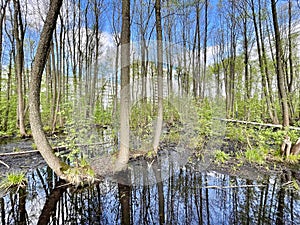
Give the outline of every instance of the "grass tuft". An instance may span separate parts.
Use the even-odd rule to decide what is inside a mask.
[[[12,172],[14,173],[9,173],[0,183],[0,191],[4,192],[5,193],[11,190],[12,190],[16,189],[17,191],[21,188],[23,188],[26,186],[27,182],[26,176],[24,172],[18,172],[16,173]]]

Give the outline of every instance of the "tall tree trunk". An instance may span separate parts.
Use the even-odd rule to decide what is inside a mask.
[[[263,34],[263,25],[262,27],[263,17],[262,12],[263,12],[261,8],[260,0],[259,0],[258,5],[259,3],[259,14],[258,12],[259,18],[259,29],[261,44],[262,63],[263,67],[264,71],[266,85],[267,83],[266,90],[267,95],[266,97],[269,104],[268,110],[271,118],[274,124],[278,124],[279,122],[275,105],[273,97],[272,85],[271,83],[268,65],[267,54],[265,48],[265,38]]]
[[[3,24],[5,16],[6,8],[8,1],[9,0],[1,0],[0,13],[0,104],[1,102],[2,83],[2,56],[3,40]],[[1,119],[0,121],[1,123]]]
[[[29,99],[29,103],[30,115],[29,115],[33,138],[37,146],[37,148],[46,162],[49,166],[58,176],[63,177],[63,173],[60,162],[59,158],[54,154],[43,129],[41,118],[40,109],[40,99],[41,83],[43,71],[47,60],[47,54],[49,51],[50,45],[52,38],[53,32],[55,28],[59,12],[62,5],[62,0],[51,0],[50,3],[50,7],[43,28],[33,64],[31,77]]]
[[[23,48],[24,40],[24,29],[22,20],[20,4],[19,0],[15,0],[13,1],[14,7],[14,37],[16,41],[16,50],[17,52],[15,58],[15,63],[17,82],[18,105],[18,109],[17,113],[18,119],[18,125],[21,137],[22,136],[26,136],[25,125],[25,115],[24,108],[25,110],[24,102],[23,83],[23,79],[24,57],[24,52]]]
[[[245,92],[244,99],[246,104],[244,106],[244,112],[246,120],[248,120],[250,116],[250,110],[248,104],[248,102],[251,96],[250,89],[250,82],[251,82],[249,78],[249,57],[248,50],[249,52],[248,33],[248,19],[246,13],[246,8],[245,11],[243,21],[243,35],[244,41],[243,39],[244,47],[244,70],[245,76],[244,74],[245,80]]]
[[[287,98],[287,95],[284,83],[284,77],[282,65],[282,50],[280,33],[279,28],[278,21],[277,17],[276,0],[271,0],[272,13],[273,23],[275,35],[275,39],[276,59],[276,69],[278,86],[279,96],[281,104],[283,121],[283,126],[285,127],[289,126],[289,110]]]
[[[8,69],[7,86],[6,100],[7,104],[5,113],[4,126],[3,124],[4,131],[7,131],[8,127],[9,117],[10,108],[11,102],[10,104],[11,92],[11,85],[12,69],[12,65],[13,51],[10,52],[10,57]]]
[[[208,28],[208,0],[205,0],[205,19],[204,36],[204,47],[203,45],[204,51],[203,74],[203,80],[202,95],[201,93],[203,99],[205,96],[206,77],[206,73],[207,57],[207,44]]]
[[[202,88],[199,88],[199,72],[197,64],[198,66],[199,64],[198,60],[199,58],[195,56],[200,54],[197,50],[197,41],[199,44],[200,40],[200,2],[198,2],[196,6],[196,25],[195,32],[194,36],[192,61],[193,71],[193,95],[195,98],[198,97],[199,94],[198,93],[199,89],[202,90]]]
[[[161,4],[160,0],[156,0],[155,3],[156,28],[157,36],[157,75],[158,103],[158,107],[157,124],[156,124],[154,137],[153,144],[153,149],[155,153],[157,153],[159,145],[159,141],[162,129],[163,117],[163,55],[162,36],[161,15]]]
[[[258,55],[260,71],[261,73],[261,77],[263,93],[265,97],[268,112],[271,119],[275,124],[276,121],[274,115],[271,108],[271,103],[270,101],[266,77],[265,70],[266,65],[265,64],[262,55],[263,53],[261,45],[262,45],[261,40],[263,40],[262,33],[263,32],[260,32],[262,28],[261,26],[258,26],[255,9],[255,5],[254,0],[251,0],[251,4],[252,16],[255,32],[256,38],[256,43]],[[259,6],[259,16],[261,10],[260,1],[258,2]],[[259,24],[261,24],[260,21]]]
[[[288,86],[287,91],[288,89],[288,104],[289,102],[291,116],[289,117],[293,118],[294,110],[294,108],[292,99],[293,93],[292,95],[293,90],[294,74],[293,57],[293,53],[292,48],[293,50],[292,41],[292,7],[293,5],[292,0],[289,0],[288,7],[288,58],[289,70],[289,74],[287,86]]]
[[[129,135],[130,131],[129,122],[129,116],[130,94],[130,0],[122,0],[122,20],[121,43],[121,88],[120,103],[121,101],[120,108],[120,145],[119,154],[115,166],[115,171],[117,172],[122,170],[126,168],[129,158]]]

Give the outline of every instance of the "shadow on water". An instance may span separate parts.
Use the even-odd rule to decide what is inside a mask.
[[[229,224],[300,224],[300,194],[284,186],[290,178],[288,173],[278,177],[274,176],[264,176],[262,181],[250,180],[210,171],[198,172],[186,165],[176,172],[173,166],[168,165],[170,176],[163,180],[160,173],[161,161],[154,161],[152,166],[157,183],[147,182],[148,175],[146,170],[138,174],[146,185],[128,185],[123,181],[118,183],[110,179],[105,179],[100,183],[91,187],[76,190],[56,178],[50,169],[45,166],[31,171],[27,173],[28,185],[23,189],[19,189],[16,193],[12,192],[0,198],[1,224],[116,224]],[[135,176],[134,170],[118,176],[128,180]]]

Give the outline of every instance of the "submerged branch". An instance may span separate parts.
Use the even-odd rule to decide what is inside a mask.
[[[267,185],[241,185],[225,186],[218,186],[212,185],[214,186],[205,186],[200,188],[205,189],[224,189],[239,188],[251,188],[260,187],[264,187]]]
[[[9,165],[8,165],[4,162],[1,160],[0,159],[0,164],[2,164],[8,168],[9,169],[10,168]]]

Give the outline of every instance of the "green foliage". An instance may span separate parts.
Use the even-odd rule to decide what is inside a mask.
[[[27,182],[26,176],[25,173],[21,172],[16,172],[18,173],[11,173],[7,174],[7,175],[0,183],[0,190],[4,192],[6,192],[10,190],[16,189],[17,190],[26,186]]]
[[[154,128],[155,118],[155,114],[153,111],[153,107],[151,103],[149,102],[144,102],[140,101],[131,107],[130,116],[130,127],[132,134],[132,136],[136,138],[141,143],[143,143],[143,146],[148,145],[150,146],[152,142],[153,126]],[[138,148],[141,146],[135,146],[134,147]]]
[[[36,143],[32,143],[32,149],[36,150],[37,148],[37,147]]]
[[[169,102],[165,100],[163,104],[164,104],[164,111],[163,120],[170,125],[174,125],[180,121],[180,116],[178,111],[175,107],[174,105]]]
[[[94,115],[95,119],[95,123],[101,126],[103,126],[110,125],[112,122],[112,108],[107,108],[105,109],[101,106],[99,101],[97,101],[97,102]]]
[[[8,103],[6,99],[1,99],[0,110],[0,136],[4,136],[8,135],[9,136],[18,133],[18,129],[16,125],[17,123],[17,119],[16,121],[17,115],[17,96],[13,95],[15,96],[11,96],[10,100]],[[6,114],[8,105],[9,105],[9,109],[8,114]]]
[[[181,137],[180,133],[178,129],[174,127],[174,128],[169,130],[171,131],[169,132],[164,136],[163,140],[167,142],[168,143],[178,143],[178,141],[179,141]]]
[[[153,112],[153,107],[151,103],[152,102],[144,102],[140,101],[131,107],[130,116],[130,126],[132,130],[137,131],[138,134],[143,134],[141,133],[148,134],[152,131],[150,131],[152,121],[154,121],[155,115]]]
[[[293,179],[292,184],[293,184],[293,188],[297,191],[300,191],[300,187],[297,181],[298,180]]]
[[[236,126],[238,125],[232,123],[228,123],[226,127],[226,137],[229,139],[234,142],[237,141],[241,143],[246,143],[247,141],[247,133],[246,135],[247,130],[243,125],[239,126],[241,125]]]
[[[220,150],[216,150],[214,154],[215,162],[218,163],[222,163],[222,164],[226,162],[227,160],[228,162],[229,156],[230,155]]]
[[[246,160],[252,163],[256,163],[261,165],[265,163],[265,156],[264,152],[260,149],[256,149],[256,148],[254,149],[247,149],[245,153],[245,156]]]
[[[199,117],[198,121],[197,128],[199,134],[205,136],[210,136],[215,134],[211,134],[212,128],[211,130],[212,120],[212,113],[213,109],[211,105],[209,103],[207,99],[206,99],[200,103],[196,104],[196,107],[197,113]]]
[[[71,167],[64,171],[64,173],[67,177],[67,180],[71,181],[69,182],[76,186],[82,186],[87,183],[87,184],[91,184],[93,183],[95,178],[95,174],[94,172],[87,163],[87,162],[83,160],[83,161],[81,160],[79,164],[77,166]]]
[[[289,155],[286,159],[286,161],[292,164],[297,164],[299,162],[300,156],[298,155]]]

